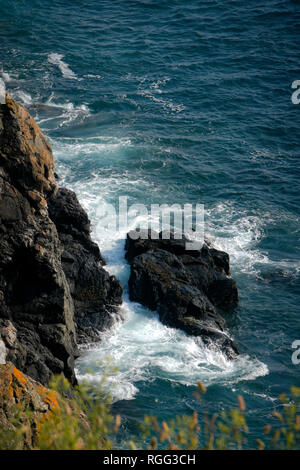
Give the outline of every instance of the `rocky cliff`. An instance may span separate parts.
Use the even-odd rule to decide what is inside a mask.
[[[43,384],[47,384],[51,376],[62,372],[72,383],[76,382],[74,371],[74,360],[78,355],[77,340],[90,341],[98,337],[98,331],[110,325],[112,316],[121,302],[122,289],[118,280],[103,269],[104,262],[98,247],[90,238],[90,224],[88,218],[73,192],[65,189],[59,189],[54,174],[54,163],[51,147],[36,123],[26,110],[7,94],[5,104],[0,104],[0,355],[2,362],[10,361],[19,369]]]

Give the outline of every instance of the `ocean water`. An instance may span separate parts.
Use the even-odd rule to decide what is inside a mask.
[[[292,104],[292,82],[300,79],[299,58],[300,3],[291,1],[164,0],[68,1],[56,0],[0,0],[0,76],[13,96],[27,106],[51,142],[61,183],[75,191],[93,222],[93,235],[107,260],[109,271],[120,278],[124,287],[123,321],[103,335],[103,341],[84,351],[77,363],[78,378],[100,379],[103,369],[96,364],[109,356],[119,368],[118,373],[108,379],[107,385],[114,399],[113,410],[123,417],[118,446],[122,447],[130,436],[139,436],[139,424],[145,414],[153,414],[165,419],[196,409],[201,413],[202,405],[192,398],[196,382],[200,379],[208,388],[205,401],[210,412],[236,406],[236,394],[243,394],[248,409],[249,447],[253,445],[264,424],[272,421],[271,412],[280,405],[276,397],[292,385],[300,385],[300,366],[292,363],[292,341],[300,339],[299,158],[300,105]],[[98,208],[105,202],[117,204],[119,196],[128,196],[130,203],[202,203],[205,207],[205,230],[216,246],[230,253],[232,273],[239,285],[240,303],[234,314],[228,316],[228,330],[242,353],[236,361],[229,361],[219,352],[199,347],[182,332],[161,325],[156,314],[128,300],[127,285],[129,268],[124,259],[124,240],[111,234],[99,220]]]

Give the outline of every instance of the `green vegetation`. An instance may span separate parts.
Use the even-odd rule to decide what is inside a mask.
[[[42,416],[39,420],[35,420],[35,434],[33,448],[43,450],[80,450],[113,449],[116,436],[118,432],[121,422],[120,416],[113,416],[111,412],[111,402],[109,398],[103,391],[103,382],[96,386],[84,383],[74,389],[69,384],[66,379],[60,376],[52,380],[51,387],[58,399],[53,401],[50,411]],[[154,416],[145,416],[144,422],[142,426],[142,444],[131,441],[127,444],[129,449],[210,449],[243,449],[247,441],[247,436],[249,432],[246,422],[247,411],[245,403],[242,397],[238,396],[238,405],[236,409],[226,411],[210,416],[205,410],[201,420],[195,411],[191,416],[179,416],[169,422],[159,422]],[[257,439],[257,448],[261,450],[274,448],[279,449],[300,449],[300,388],[292,387],[290,397],[284,394],[279,397],[281,412],[273,411],[274,425],[267,424],[262,431],[263,439]],[[10,420],[11,430],[0,431],[0,449],[15,449],[28,448],[26,441],[29,426],[32,426],[32,418],[30,409],[21,410],[17,406],[14,415]],[[205,397],[206,389],[199,381],[195,397],[203,401],[203,409],[205,409]],[[28,420],[20,419],[20,413],[26,412]]]
[[[238,408],[227,411],[223,411],[219,414],[215,413],[211,417],[205,410],[200,421],[196,412],[191,416],[181,416],[177,417],[169,423],[164,422],[160,424],[155,417],[147,416],[143,425],[144,437],[149,440],[148,450],[157,448],[178,450],[190,449],[209,450],[244,449],[249,431],[246,421],[247,410],[243,397],[238,396]],[[282,413],[274,411],[275,425],[266,425],[263,430],[264,440],[258,438],[256,442],[258,450],[269,449],[284,449],[288,450],[300,448],[300,388],[291,387],[291,398],[285,395],[279,397],[281,403]],[[195,394],[196,398],[202,399],[207,390],[199,381],[198,390]]]
[[[56,450],[87,450],[108,449],[112,449],[113,436],[117,433],[120,422],[120,417],[113,417],[110,411],[110,401],[108,397],[103,394],[101,384],[95,391],[95,387],[85,384],[73,390],[65,378],[59,377],[52,380],[51,387],[59,394],[58,407],[40,424],[37,437],[36,448],[43,450],[51,449]]]

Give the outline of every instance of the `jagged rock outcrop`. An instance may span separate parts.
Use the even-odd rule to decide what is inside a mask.
[[[108,311],[121,301],[121,288],[117,280],[106,273],[102,267],[103,261],[98,248],[90,239],[88,219],[73,193],[58,189],[54,174],[54,163],[51,148],[44,135],[24,107],[18,104],[7,93],[5,105],[0,105],[0,337],[6,348],[6,361],[10,361],[19,369],[42,383],[47,384],[51,376],[62,372],[72,383],[76,382],[74,371],[74,360],[78,354],[76,332],[94,338],[96,329],[105,325],[104,317],[109,317]],[[93,289],[93,303],[85,298],[82,292],[85,284]],[[51,219],[48,210],[48,203],[51,208]],[[74,322],[74,309],[77,316]],[[100,312],[101,321],[97,321]],[[84,309],[85,301],[88,311]]]
[[[122,303],[122,288],[120,283],[114,276],[110,276],[104,268],[105,262],[100,252],[98,245],[92,241],[90,234],[90,222],[85,212],[79,203],[75,193],[65,188],[60,188],[55,196],[48,200],[49,214],[55,224],[63,247],[62,258],[62,266],[68,281],[75,308],[75,322],[78,339],[82,342],[87,342],[99,339],[99,332],[111,327],[114,321],[114,315],[117,311],[117,307]]]
[[[234,307],[238,301],[238,293],[235,281],[230,277],[229,262],[229,257],[227,253],[219,251],[204,244],[201,250],[191,251],[186,251],[185,247],[186,239],[177,240],[171,237],[170,241],[162,238],[162,233],[155,239],[141,237],[134,240],[129,232],[126,243],[126,257],[131,264],[131,272],[129,282],[129,291],[131,300],[139,302],[151,309],[158,311],[161,321],[168,326],[179,328],[194,336],[200,337],[203,342],[213,347],[217,346],[222,349],[228,358],[234,358],[238,352],[236,346],[224,331],[226,325],[225,321],[217,311],[216,307],[226,309]]]

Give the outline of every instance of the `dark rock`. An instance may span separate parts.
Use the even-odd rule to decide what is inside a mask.
[[[233,342],[224,331],[225,321],[217,311],[216,307],[226,308],[235,306],[238,300],[238,295],[235,282],[230,276],[228,254],[203,245],[202,249],[192,252],[184,251],[185,240],[163,240],[161,235],[155,239],[141,239],[133,240],[128,233],[126,244],[126,257],[131,261],[131,273],[129,281],[129,291],[131,300],[138,301],[152,310],[157,310],[162,322],[172,327],[180,328],[192,335],[201,337],[204,342],[211,345],[216,345],[222,349],[230,359],[237,355],[237,349]]]
[[[99,332],[111,326],[114,320],[111,314],[116,312],[118,307],[122,302],[122,288],[120,283],[114,276],[110,276],[103,266],[105,262],[100,252],[98,245],[91,240],[90,233],[90,223],[86,213],[80,205],[74,192],[64,188],[60,188],[55,196],[48,201],[49,214],[57,229],[59,237],[63,247],[62,258],[62,266],[68,281],[75,308],[75,320],[79,341],[90,341],[99,338]]]
[[[16,332],[16,337],[13,345],[7,343],[7,360],[11,361],[24,371],[44,383],[48,383],[51,374],[63,372],[70,381],[75,383],[74,362],[77,352],[75,332],[73,304],[68,284],[61,265],[61,246],[55,226],[48,215],[46,198],[51,197],[57,190],[54,174],[54,164],[51,148],[42,132],[23,106],[19,105],[7,95],[6,104],[0,106],[0,228],[1,232],[0,245],[0,334],[6,342],[5,329],[9,320]],[[52,343],[45,340],[43,331],[47,330],[56,331],[56,341]]]
[[[185,244],[187,240],[184,236],[180,239],[176,239],[173,233],[171,233],[169,238],[164,238],[164,232],[157,233],[153,231],[147,230],[141,230],[141,236],[135,239],[138,232],[134,231],[129,232],[126,242],[126,251],[125,258],[130,262],[136,256],[152,249],[160,248],[176,255],[181,255],[188,254],[197,256],[198,252],[190,251],[186,251]]]
[[[127,237],[125,248],[126,252],[125,257],[130,263],[137,256],[151,250],[155,250],[160,249],[176,255],[186,269],[192,276],[192,283],[206,295],[214,305],[226,309],[231,306],[234,307],[238,302],[238,292],[235,280],[230,277],[229,259],[229,255],[222,251],[210,247],[205,242],[200,250],[189,251],[185,249],[187,239],[183,235],[183,238],[178,240],[174,239],[174,234],[171,233],[170,239],[163,239],[162,237],[164,232],[157,233],[154,238],[139,238],[135,239],[131,238],[132,232],[130,232]],[[142,237],[150,236],[150,231],[142,231]]]
[[[45,137],[25,108],[17,103],[7,93],[6,103],[0,106],[0,334],[2,354],[22,371],[44,384],[48,384],[50,377],[54,374],[62,373],[75,384],[74,361],[78,354],[76,339],[76,326],[74,322],[74,302],[78,335],[86,327],[95,335],[96,328],[103,328],[109,324],[109,312],[121,301],[121,287],[117,280],[104,271],[102,258],[98,246],[89,238],[90,225],[86,214],[79,204],[75,195],[67,190],[58,190],[54,172],[54,163],[51,148]],[[48,202],[51,209],[51,218],[48,212]],[[3,343],[6,349],[3,354]]]

